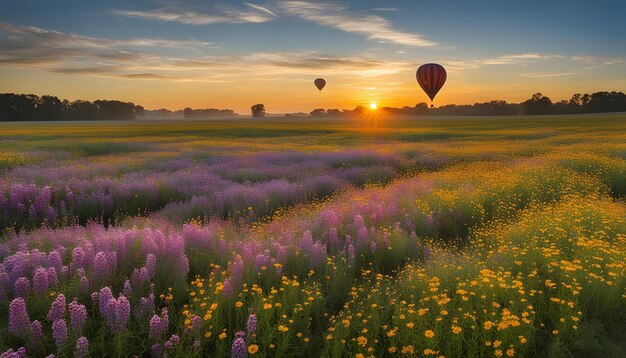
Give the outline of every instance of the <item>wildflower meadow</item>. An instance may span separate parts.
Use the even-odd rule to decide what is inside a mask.
[[[3,357],[474,357],[626,357],[626,118],[623,114],[531,117],[402,118],[383,114],[374,119],[281,119],[214,121],[143,121],[88,123],[0,123],[0,349]]]

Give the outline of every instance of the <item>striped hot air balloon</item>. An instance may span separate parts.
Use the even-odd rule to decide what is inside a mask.
[[[447,78],[447,73],[443,66],[433,63],[429,63],[420,66],[417,70],[416,75],[417,81],[421,87],[431,100],[431,108],[432,106],[432,102],[439,91],[443,86]]]

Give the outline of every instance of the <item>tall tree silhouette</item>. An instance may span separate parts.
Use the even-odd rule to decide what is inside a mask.
[[[255,117],[264,117],[265,115],[265,108],[264,104],[256,104],[251,107],[252,116]]]

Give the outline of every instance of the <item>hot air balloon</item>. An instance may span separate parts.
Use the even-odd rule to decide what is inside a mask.
[[[325,87],[326,83],[326,81],[322,78],[318,78],[314,80],[314,83],[318,90],[321,92],[321,90]]]
[[[446,70],[441,65],[433,63],[429,63],[420,66],[417,70],[416,75],[417,81],[421,87],[431,100],[431,107],[433,107],[432,102],[439,91],[443,86],[446,80],[447,76]]]

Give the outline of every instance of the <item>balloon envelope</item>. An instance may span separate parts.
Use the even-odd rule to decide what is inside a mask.
[[[314,80],[314,83],[318,90],[320,91],[325,87],[326,83],[326,81],[322,78],[318,78]]]
[[[420,66],[417,70],[416,75],[417,82],[432,101],[436,95],[443,86],[446,80],[447,76],[446,70],[441,65],[432,63],[428,63]]]

